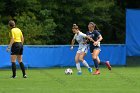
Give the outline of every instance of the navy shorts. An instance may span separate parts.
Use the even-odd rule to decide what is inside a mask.
[[[90,47],[90,53],[93,53],[93,50],[97,50],[96,49],[101,51],[101,50],[100,46],[94,46]]]
[[[23,53],[23,46],[21,42],[16,42],[12,44],[11,51],[11,55],[22,55]]]

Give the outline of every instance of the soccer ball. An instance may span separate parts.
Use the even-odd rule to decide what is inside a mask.
[[[65,70],[65,74],[68,75],[72,75],[73,73],[72,69],[68,68]]]

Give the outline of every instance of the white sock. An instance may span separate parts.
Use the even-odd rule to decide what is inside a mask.
[[[80,71],[81,71],[80,63],[76,63],[77,70]]]
[[[84,65],[85,66],[88,68],[90,68],[87,62],[85,60],[82,62]]]

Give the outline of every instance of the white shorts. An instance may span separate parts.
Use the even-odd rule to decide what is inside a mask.
[[[78,48],[77,54],[78,53],[82,53],[83,52],[87,54],[88,50],[88,46],[83,46],[85,47]]]

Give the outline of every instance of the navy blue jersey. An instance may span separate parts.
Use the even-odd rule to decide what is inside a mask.
[[[97,41],[98,40],[100,35],[101,35],[98,30],[94,30],[93,32],[89,32],[89,31],[86,33],[88,37],[89,36],[95,41]],[[89,41],[90,45],[90,47],[94,46],[92,41]],[[100,43],[100,42],[99,41],[99,43]],[[100,44],[99,45],[100,47]]]

